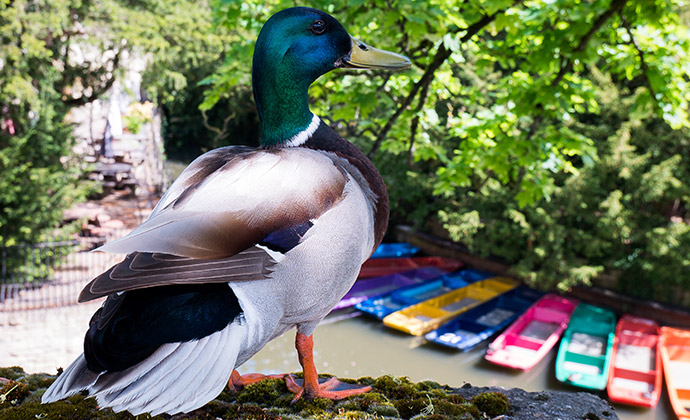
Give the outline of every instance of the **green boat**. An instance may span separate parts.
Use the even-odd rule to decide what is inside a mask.
[[[616,324],[616,317],[612,311],[580,302],[571,317],[569,325],[561,341],[556,361],[556,376],[559,381],[580,387],[596,390],[604,390],[606,387]]]

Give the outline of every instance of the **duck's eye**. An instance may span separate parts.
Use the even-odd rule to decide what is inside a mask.
[[[323,34],[326,30],[326,23],[322,20],[315,20],[317,21],[313,22],[309,29],[310,29],[310,31],[316,35],[320,35]]]

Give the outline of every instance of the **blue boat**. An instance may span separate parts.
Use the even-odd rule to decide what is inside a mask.
[[[376,249],[370,258],[391,258],[410,257],[420,252],[420,248],[419,248],[408,243],[381,243]]]
[[[497,297],[464,313],[435,330],[426,334],[425,338],[429,341],[462,351],[468,351],[501,331],[513,322],[518,316],[524,312],[536,301],[545,294],[525,286],[521,286]]]
[[[436,267],[423,267],[394,274],[358,280],[332,310],[336,310],[350,307],[371,297],[395,290],[402,287],[410,285],[417,285],[429,279],[435,278],[448,272]]]
[[[365,313],[373,316],[381,320],[390,314],[399,310],[460,288],[474,282],[495,276],[494,274],[482,271],[471,269],[467,269],[436,277],[417,284],[408,285],[386,293],[371,297],[356,304],[355,308]]]

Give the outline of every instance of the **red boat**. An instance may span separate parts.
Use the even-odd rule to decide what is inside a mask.
[[[613,346],[611,368],[609,372],[607,389],[609,397],[612,401],[619,403],[654,408],[658,402],[662,387],[661,355],[658,348],[659,336],[659,326],[655,321],[626,314],[621,318],[617,324]]]
[[[406,271],[423,267],[435,267],[447,272],[455,271],[462,267],[462,263],[452,259],[440,257],[408,257],[406,258],[373,258],[368,260],[363,264],[358,277],[360,279],[372,277],[378,277],[386,275],[395,274]]]
[[[679,420],[686,420],[690,419],[690,331],[668,327],[662,327],[660,334],[659,347],[662,359],[667,388],[672,407]]]

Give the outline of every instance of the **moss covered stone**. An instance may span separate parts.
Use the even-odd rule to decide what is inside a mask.
[[[414,399],[399,399],[394,401],[393,403],[400,415],[404,419],[409,419],[417,415],[422,413],[428,405],[428,401],[422,398],[418,398]]]
[[[242,403],[271,404],[280,398],[280,396],[288,393],[288,390],[284,380],[280,379],[268,379],[246,386],[235,397],[237,402]]]
[[[451,389],[430,381],[415,384],[407,378],[387,376],[346,381],[373,386],[371,392],[355,396],[339,401],[317,398],[311,401],[301,399],[293,403],[294,395],[288,391],[284,381],[280,379],[270,379],[247,386],[235,393],[225,390],[213,401],[191,413],[173,416],[164,415],[153,417],[142,415],[135,417],[126,412],[116,413],[109,409],[99,410],[95,399],[79,395],[52,404],[40,404],[40,397],[56,377],[48,375],[27,375],[20,367],[0,368],[0,376],[8,379],[0,384],[0,395],[7,394],[0,406],[0,419],[17,420],[56,419],[131,420],[161,420],[165,419],[184,420],[278,420],[390,419],[405,419],[454,420],[483,418],[481,413],[501,406],[502,397],[491,395],[485,397],[477,396],[469,403],[462,397],[453,393]]]
[[[0,387],[0,409],[6,408],[20,403],[31,394],[28,386],[22,383],[12,380],[10,380]]]
[[[20,367],[15,366],[13,367],[0,368],[0,378],[5,378],[11,380],[15,380],[21,377],[26,375],[25,371]]]
[[[495,417],[507,413],[510,407],[508,399],[505,395],[497,392],[487,392],[476,396],[472,399],[472,403],[480,410],[485,413],[490,417]]]
[[[223,417],[224,419],[233,420],[278,420],[282,417],[273,414],[268,410],[257,405],[249,404],[243,404],[239,405],[235,405],[228,410]]]
[[[373,389],[392,399],[398,400],[403,399],[413,399],[419,392],[414,385],[407,377],[395,377],[387,375],[376,379],[372,385]]]

